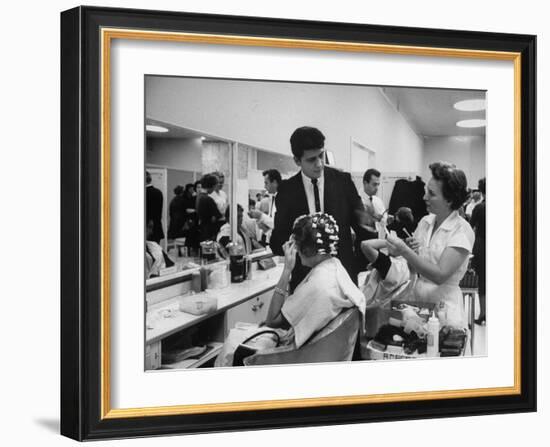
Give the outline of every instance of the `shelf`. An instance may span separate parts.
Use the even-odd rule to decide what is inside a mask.
[[[179,362],[168,364],[163,364],[161,369],[171,369],[175,370],[180,369],[186,369],[197,368],[201,366],[213,358],[217,356],[223,347],[223,343],[219,342],[211,342],[206,345],[213,348],[207,351],[204,355],[198,359],[186,359]]]
[[[223,345],[223,343],[219,342],[212,342],[207,345],[212,346],[212,349],[194,363],[191,365],[187,367],[190,368],[197,368],[201,366],[213,358],[217,356],[222,349]]]

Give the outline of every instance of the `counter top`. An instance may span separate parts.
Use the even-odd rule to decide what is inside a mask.
[[[228,287],[221,289],[210,289],[195,295],[195,297],[205,296],[217,298],[217,311],[208,314],[198,316],[179,311],[179,299],[186,295],[177,296],[149,307],[146,317],[146,331],[145,336],[146,344],[154,343],[176,332],[183,330],[239,304],[274,288],[278,281],[283,269],[283,265],[279,264],[275,267],[266,271],[258,270],[254,271],[254,279],[245,281],[241,283],[231,283]]]

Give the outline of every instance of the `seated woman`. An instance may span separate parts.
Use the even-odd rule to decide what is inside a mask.
[[[365,299],[362,293],[353,282],[345,269],[337,258],[338,227],[334,219],[329,214],[317,213],[300,217],[295,221],[291,239],[284,244],[284,269],[272,297],[265,324],[279,333],[281,344],[286,345],[291,344],[298,348],[305,344],[308,340],[344,310],[356,306],[364,317]],[[238,326],[231,330],[223,349],[216,361],[216,366],[231,366],[233,362],[233,353],[238,345],[253,334],[266,328],[243,328]],[[300,255],[301,263],[312,269],[299,284],[292,295],[288,294],[290,277],[296,261],[296,254]]]
[[[371,272],[365,284],[362,289],[367,301],[367,306],[374,304],[379,304],[390,298],[394,292],[410,280],[410,273],[407,262],[404,258],[393,252],[386,242],[386,239],[371,239],[361,242],[361,250],[368,262]],[[393,232],[389,234],[395,235],[401,239],[405,239],[411,236],[414,226],[414,217],[410,208],[402,207],[397,210],[394,222],[386,228]]]
[[[387,244],[395,254],[403,256],[408,262],[409,266],[418,273],[414,294],[415,300],[442,305],[446,310],[446,320],[440,323],[464,328],[465,318],[462,295],[459,284],[467,269],[469,256],[474,245],[474,233],[468,222],[459,215],[458,211],[468,197],[467,182],[464,172],[451,164],[437,161],[429,166],[432,172],[432,177],[429,181],[424,199],[430,214],[422,218],[412,238],[407,238],[406,243],[397,237],[387,237]]]

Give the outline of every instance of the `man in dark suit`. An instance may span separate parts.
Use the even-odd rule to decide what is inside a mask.
[[[357,229],[364,221],[364,207],[349,173],[342,172],[333,168],[325,167],[324,135],[318,129],[311,127],[300,127],[294,131],[290,139],[291,147],[295,162],[301,168],[300,172],[280,184],[275,204],[277,211],[270,243],[273,252],[278,255],[283,255],[282,245],[289,239],[295,219],[301,215],[324,212],[333,216],[339,227],[338,257],[356,284],[358,282],[355,273],[351,228]],[[298,256],[290,284],[291,292],[310,270],[302,265]]]
[[[146,171],[146,227],[152,220],[153,226],[151,237],[154,242],[158,243],[164,238],[164,234],[162,226],[162,218],[163,196],[161,191],[153,186],[150,173]]]

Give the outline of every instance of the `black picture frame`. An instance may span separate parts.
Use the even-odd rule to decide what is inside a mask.
[[[526,35],[291,20],[91,7],[78,7],[61,13],[61,307],[61,433],[73,439],[84,440],[253,429],[260,429],[491,414],[536,411],[536,290],[536,36]],[[102,220],[106,211],[102,198],[101,122],[102,104],[100,61],[102,46],[100,30],[104,28],[155,30],[162,31],[357,43],[515,53],[521,57],[520,122],[521,231],[520,250],[521,257],[519,386],[517,394],[344,405],[325,405],[300,408],[276,408],[257,411],[232,411],[156,416],[106,417],[105,390],[102,381],[102,308]]]

